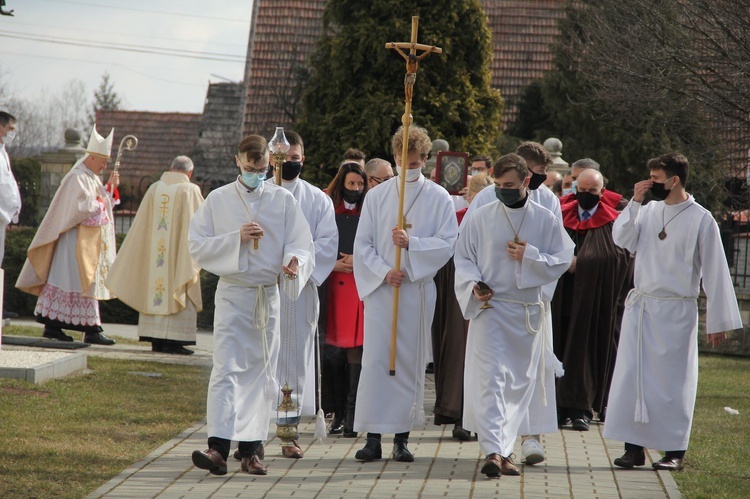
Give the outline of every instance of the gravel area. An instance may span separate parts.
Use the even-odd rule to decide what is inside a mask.
[[[72,355],[68,352],[52,352],[24,350],[0,350],[0,368],[32,368]]]

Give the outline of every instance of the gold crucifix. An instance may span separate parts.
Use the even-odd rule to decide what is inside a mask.
[[[412,227],[412,224],[408,224],[406,220],[406,216],[403,216],[402,219],[402,223],[401,225],[404,230],[413,228]]]
[[[401,154],[401,165],[405,170],[408,163],[408,148],[409,128],[413,120],[411,113],[413,90],[420,61],[433,53],[442,54],[442,49],[438,47],[417,43],[417,39],[419,20],[419,16],[413,16],[412,21],[410,42],[392,42],[386,43],[385,48],[395,50],[406,60],[406,74],[404,79],[405,95],[405,111],[402,117],[403,131],[403,144]],[[399,302],[399,288],[395,286],[394,290],[389,374],[395,377],[396,346],[397,336],[397,325]],[[399,176],[400,190],[397,221],[399,230],[407,228],[404,213],[405,173]],[[395,263],[395,270],[400,271],[401,265],[401,247],[396,246]],[[419,55],[418,51],[423,51]],[[394,155],[398,152],[394,151]]]

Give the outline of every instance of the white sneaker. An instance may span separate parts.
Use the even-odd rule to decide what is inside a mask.
[[[521,462],[525,464],[532,465],[540,463],[545,460],[545,452],[539,441],[533,438],[529,438],[522,442],[521,451],[522,458]]]

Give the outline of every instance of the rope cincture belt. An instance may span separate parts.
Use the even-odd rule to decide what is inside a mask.
[[[645,423],[649,423],[649,418],[645,400],[645,395],[643,385],[643,319],[645,308],[645,303],[644,298],[667,301],[687,301],[694,302],[698,299],[695,297],[663,297],[647,294],[635,288],[630,290],[625,301],[626,308],[634,306],[636,301],[640,301],[640,310],[638,314],[637,345],[636,374],[636,381],[637,397],[634,417],[636,422]]]
[[[275,373],[271,372],[270,355],[266,331],[270,316],[268,297],[268,290],[277,287],[277,283],[263,284],[249,284],[230,277],[223,276],[219,279],[226,283],[256,290],[256,299],[253,308],[253,324],[261,333],[263,349],[264,363],[264,371],[266,374],[266,380],[264,388],[264,395],[272,401],[278,391],[278,381],[275,377]]]
[[[547,401],[545,381],[546,375],[546,353],[548,346],[548,339],[546,334],[544,334],[544,327],[546,319],[546,312],[545,303],[541,301],[533,302],[525,302],[514,300],[507,298],[493,297],[492,299],[497,301],[519,305],[523,306],[525,310],[526,325],[526,329],[529,334],[534,336],[541,332],[543,333],[542,338],[542,353],[539,358],[541,374],[541,378],[536,380],[541,383],[541,393],[543,400],[543,405],[547,407]],[[540,311],[539,321],[536,328],[532,327],[529,307],[539,307]]]

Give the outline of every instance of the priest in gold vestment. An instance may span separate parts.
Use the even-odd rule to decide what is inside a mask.
[[[196,344],[196,326],[197,314],[202,308],[199,267],[190,255],[187,242],[190,222],[203,201],[200,188],[190,182],[193,171],[193,162],[186,156],[178,156],[171,162],[170,171],[163,173],[160,180],[151,185],[140,204],[138,211],[106,280],[105,284],[119,299],[139,312],[139,340],[152,342],[152,351],[174,354],[191,355],[194,351],[184,347]]]

